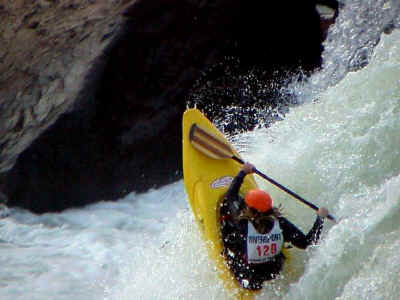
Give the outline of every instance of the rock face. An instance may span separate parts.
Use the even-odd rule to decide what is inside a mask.
[[[195,90],[193,85],[209,67],[227,57],[234,57],[240,61],[238,65],[232,60],[241,73],[258,66],[269,77],[278,69],[302,68],[310,71],[319,66],[321,57],[323,33],[319,16],[312,1],[289,5],[264,1],[236,1],[154,0],[132,1],[117,0],[57,1],[30,1],[16,0],[0,6],[0,192],[7,196],[9,205],[21,206],[36,212],[56,211],[100,200],[116,199],[134,190],[141,191],[179,179],[181,175],[181,144],[180,123],[187,101]],[[207,85],[207,81],[216,81],[221,74],[210,75],[198,90]],[[221,101],[216,110],[230,103]],[[251,106],[251,101],[241,104]]]
[[[90,68],[110,41],[110,37],[116,31],[122,20],[118,13],[123,9],[122,5],[113,5],[108,1],[32,1],[17,0],[6,1],[0,7],[0,28],[1,32],[0,49],[0,133],[1,154],[0,159],[0,173],[9,170],[14,164],[18,156],[36,138],[47,128],[57,120],[60,115],[72,107],[85,83],[85,78],[90,72]]]
[[[15,187],[21,189],[20,184],[25,181],[21,176],[10,179],[6,172],[11,170],[20,154],[64,113],[72,111],[80,99],[79,95],[84,88],[92,70],[101,63],[101,57],[104,50],[119,30],[123,19],[120,13],[128,5],[122,1],[34,1],[15,0],[1,2],[0,7],[0,174],[0,190],[11,199],[15,199]]]

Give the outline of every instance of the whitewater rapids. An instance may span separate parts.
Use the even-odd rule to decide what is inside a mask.
[[[313,76],[308,83],[294,83],[293,90],[303,97],[303,104],[291,109],[284,119],[267,129],[261,129],[235,137],[233,141],[245,160],[249,160],[268,175],[319,206],[325,206],[342,221],[336,226],[327,221],[320,244],[303,251],[293,249],[292,269],[283,273],[281,278],[266,284],[258,299],[400,299],[400,293],[400,163],[400,31],[395,30],[391,35],[382,35],[366,68],[340,75],[334,85],[327,78],[329,67]],[[0,220],[0,299],[19,300],[73,299],[77,300],[186,299],[229,299],[215,273],[215,267],[209,259],[187,203],[182,181],[140,195],[132,194],[116,202],[106,202],[53,214],[35,215],[23,210],[11,209]],[[258,178],[259,185],[270,191],[277,204],[281,202],[287,217],[306,232],[312,226],[315,216],[313,211]],[[319,89],[324,84],[332,86]]]

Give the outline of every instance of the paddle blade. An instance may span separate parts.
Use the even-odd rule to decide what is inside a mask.
[[[198,150],[207,156],[214,159],[222,159],[233,158],[234,154],[229,144],[228,144],[222,139],[200,127],[196,124],[193,124],[190,129],[189,135],[189,139],[192,145]]]

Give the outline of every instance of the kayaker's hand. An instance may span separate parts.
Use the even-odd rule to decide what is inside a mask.
[[[317,214],[321,217],[324,218],[328,216],[329,214],[329,213],[328,209],[324,207],[320,207],[318,210]]]
[[[242,168],[242,170],[245,174],[249,174],[254,172],[255,168],[254,167],[251,163],[245,163]]]

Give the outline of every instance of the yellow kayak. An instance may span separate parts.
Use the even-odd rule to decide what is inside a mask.
[[[187,109],[183,116],[183,163],[184,183],[192,211],[205,240],[211,259],[215,262],[220,278],[223,280],[224,286],[230,295],[235,295],[237,299],[252,299],[257,292],[244,289],[237,282],[228,268],[224,258],[221,254],[223,250],[223,245],[220,234],[219,217],[219,205],[232,180],[237,174],[242,166],[232,159],[214,159],[197,150],[190,142],[190,137],[192,125],[195,124],[229,144],[223,134],[197,109]],[[246,176],[240,191],[244,195],[248,189],[258,188],[253,175]],[[236,157],[241,156],[232,148]]]

